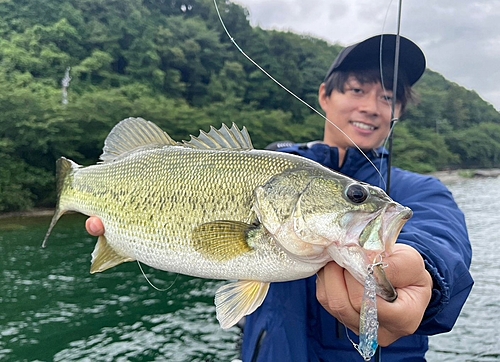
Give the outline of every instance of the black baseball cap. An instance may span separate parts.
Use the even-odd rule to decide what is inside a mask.
[[[352,70],[365,69],[375,67],[380,67],[380,62],[394,69],[396,42],[397,35],[393,34],[382,34],[367,39],[361,42],[354,44],[343,49],[333,63],[326,76],[325,81],[335,70]],[[421,49],[413,42],[407,38],[400,36],[399,57],[399,70],[404,72],[411,86],[417,82],[425,71],[426,65],[426,61],[425,56]]]

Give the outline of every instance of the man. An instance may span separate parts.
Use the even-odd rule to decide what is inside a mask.
[[[386,274],[398,292],[398,298],[391,303],[378,298],[379,342],[383,361],[424,361],[428,343],[427,335],[445,332],[452,328],[471,289],[473,282],[469,272],[471,249],[463,216],[446,187],[435,179],[392,168],[391,197],[400,203],[411,208],[414,214],[402,231],[391,255],[384,259]],[[396,39],[395,35],[386,34],[373,37],[343,50],[332,65],[319,89],[319,102],[327,118],[323,141],[302,145],[286,145],[278,151],[297,154],[311,159],[351,177],[384,188],[387,178],[387,151],[381,147],[389,134],[392,119],[399,117],[412,96],[411,89],[425,71],[425,57],[416,44],[401,36],[398,83],[394,114],[392,110],[394,59]],[[361,304],[364,288],[345,270],[332,261],[315,276],[307,279],[283,283],[273,283],[262,306],[246,318],[242,352],[243,361],[358,361],[362,359],[351,343],[357,340]],[[95,236],[104,232],[102,224],[94,217],[87,220],[87,230]]]

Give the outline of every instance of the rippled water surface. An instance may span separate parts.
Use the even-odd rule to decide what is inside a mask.
[[[449,186],[453,193],[457,202],[465,213],[473,250],[473,259],[471,269],[475,284],[471,293],[454,328],[451,332],[431,338],[431,350],[428,354],[429,361],[500,361],[500,230],[500,178],[466,180]]]
[[[46,249],[39,248],[50,221],[45,217],[0,219],[0,361],[229,361],[238,356],[239,330],[235,327],[227,331],[220,330],[216,320],[213,299],[215,291],[223,282],[193,278],[159,271],[143,266],[145,272],[155,286],[165,291],[158,291],[150,286],[135,263],[126,263],[100,274],[89,275],[90,256],[96,240],[87,235],[83,226],[85,218],[80,215],[66,215],[60,221],[51,235]],[[500,316],[500,250],[498,246],[500,221],[500,179],[465,180],[450,187],[466,215],[474,251],[472,271],[476,284],[453,332],[432,338],[428,361],[500,361],[500,338],[498,332]]]
[[[0,257],[2,270],[0,277],[0,361],[213,361],[228,361],[238,355],[238,329],[234,328],[228,332],[221,331],[216,320],[213,296],[220,282],[187,277],[159,271],[143,266],[145,272],[156,287],[167,291],[157,291],[148,284],[136,263],[123,264],[106,272],[93,275],[89,274],[90,258],[95,242],[94,238],[88,236],[83,227],[85,218],[80,215],[67,215],[61,219],[50,238],[46,250],[40,246],[50,218],[0,219]]]

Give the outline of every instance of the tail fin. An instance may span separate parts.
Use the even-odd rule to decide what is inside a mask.
[[[59,219],[67,210],[61,207],[60,202],[61,198],[67,178],[72,174],[74,170],[80,167],[79,165],[72,161],[63,157],[57,160],[56,165],[57,191],[57,203],[54,215],[51,221],[49,228],[43,241],[42,245],[43,249],[46,245],[47,240],[52,230]]]

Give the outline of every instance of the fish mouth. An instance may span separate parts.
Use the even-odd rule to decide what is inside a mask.
[[[351,214],[347,214],[346,220],[343,226],[350,231],[347,235],[347,239],[357,244],[367,251],[374,251],[380,253],[390,253],[393,245],[396,243],[397,238],[403,227],[413,214],[412,210],[397,203],[391,203],[374,214],[367,214],[363,217],[364,221],[359,219],[359,215]],[[357,223],[357,226],[352,225]]]
[[[387,277],[384,270],[383,256],[391,254],[393,246],[396,242],[399,235],[403,227],[413,214],[412,210],[399,204],[392,204],[384,209],[379,217],[382,221],[382,226],[379,231],[381,235],[380,238],[385,247],[378,256],[371,260],[374,265],[373,273],[376,283],[376,292],[385,300],[389,302],[394,302],[397,298],[397,292]]]
[[[412,210],[397,203],[391,203],[367,220],[362,229],[358,228],[355,232],[357,235],[351,234],[349,238],[351,240],[345,252],[341,250],[335,251],[336,256],[340,256],[343,260],[342,266],[346,268],[361,284],[364,284],[370,270],[373,270],[373,275],[376,282],[376,293],[386,301],[392,302],[397,299],[397,293],[395,289],[387,278],[384,269],[383,257],[389,255],[403,227],[412,215]],[[354,253],[358,255],[354,258],[357,262],[352,263]]]
[[[380,216],[382,220],[382,227],[381,229],[382,233],[381,238],[385,245],[385,252],[389,254],[392,250],[392,247],[396,242],[399,235],[403,227],[410,218],[412,217],[413,213],[411,209],[396,203],[394,203],[385,208]]]
[[[413,214],[412,210],[399,204],[395,203],[387,206],[377,218],[382,221],[380,230],[378,230],[381,243],[384,247],[384,249],[380,250],[380,254],[373,259],[372,262],[375,266],[373,269],[373,273],[376,283],[376,290],[377,294],[387,301],[392,302],[397,299],[397,292],[386,276],[383,261],[377,263],[377,259],[381,260],[385,255],[389,255],[392,251],[392,247],[396,242],[399,235],[403,227]],[[362,244],[360,239],[360,245],[366,250],[370,250]]]

